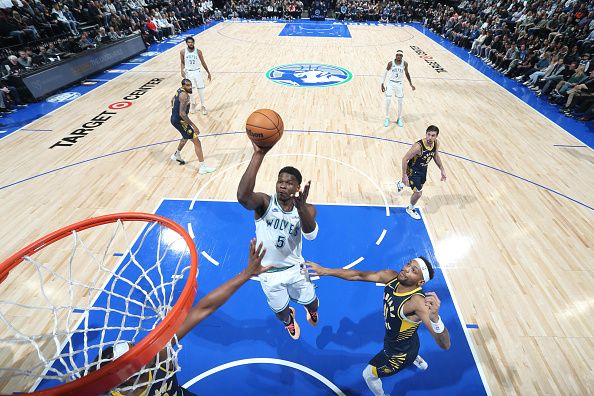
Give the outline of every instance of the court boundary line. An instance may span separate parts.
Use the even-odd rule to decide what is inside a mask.
[[[337,396],[346,396],[346,394],[336,385],[321,374],[314,370],[306,366],[288,360],[273,358],[247,358],[228,362],[210,369],[196,376],[182,385],[183,388],[190,387],[201,380],[209,376],[230,368],[251,364],[274,364],[295,369],[307,374],[321,382],[333,391]]]
[[[442,269],[440,265],[441,271],[452,300],[454,307],[462,329],[464,333],[480,377],[486,392],[487,396],[492,396],[492,392],[486,379],[485,373],[477,354],[476,349],[467,329],[465,321],[458,304],[452,288],[447,273],[447,267]],[[422,215],[421,218],[424,224],[424,228],[426,229],[433,252],[434,252],[438,262],[441,262],[438,256],[438,252],[436,249],[432,233],[429,227],[428,217],[423,213],[424,211],[422,208],[418,208]]]
[[[448,291],[451,297],[453,307],[465,337],[480,378],[487,396],[491,396],[492,392],[484,374],[484,370],[480,361],[473,342],[470,337],[466,322],[462,314],[445,270],[441,265],[434,266],[441,271]],[[230,363],[218,366],[203,373],[186,382],[182,387],[191,386],[202,379],[227,368],[236,367],[234,366],[226,366]],[[440,262],[431,231],[429,228],[429,223],[422,207],[418,207],[422,214],[421,220],[426,231],[431,247],[437,259],[438,263]],[[359,204],[337,203],[314,203],[317,205],[328,206],[373,207],[380,208],[384,205],[374,204]],[[196,201],[230,203],[239,203],[235,200],[215,199],[208,199],[204,198]],[[348,269],[363,261],[365,257],[360,257],[352,263],[341,268]],[[186,202],[190,200],[189,198],[163,198],[162,203],[166,201],[182,201]],[[407,205],[388,205],[389,208],[395,208],[404,209]],[[227,367],[210,373],[211,371],[223,366]],[[376,283],[375,286],[385,286],[385,284]],[[317,276],[311,280],[320,280]],[[246,361],[251,359],[242,359]]]
[[[173,139],[160,142],[152,143],[120,150],[83,160],[56,168],[1,186],[0,191],[9,187],[53,173],[99,159],[154,146],[167,144],[180,141],[178,139]],[[440,150],[439,153],[449,156],[476,164],[504,174],[528,183],[573,202],[590,210],[594,211],[594,207],[587,204],[558,191],[523,177],[502,169],[481,162],[476,160]],[[285,132],[294,133],[315,133],[344,136],[349,137],[356,137],[402,144],[410,146],[415,143],[410,143],[394,139],[384,137],[343,132],[333,131],[311,130],[285,130]],[[228,132],[222,132],[205,135],[201,135],[203,138],[242,134],[246,132],[240,131],[232,131]]]
[[[101,88],[107,85],[111,82],[128,73],[113,73],[117,75],[113,78],[105,81],[105,83],[91,87],[91,89],[75,99],[64,104],[63,105],[44,114],[40,117],[3,136],[0,136],[0,141],[18,132],[32,124],[45,118],[56,111],[64,108],[76,102],[84,96]],[[141,63],[134,63],[136,66],[126,71],[131,71],[137,66],[146,64],[152,61],[161,55],[166,53],[182,44],[178,43],[160,53]],[[207,30],[221,23],[221,21],[212,21],[205,25],[204,24],[202,30],[195,34],[188,33],[186,37],[191,35],[193,37],[202,34]],[[156,52],[151,50],[152,45],[158,46],[161,43],[153,43],[142,52],[129,59],[139,56],[146,52]],[[54,94],[58,94],[72,87],[78,87],[83,85],[79,82],[74,85],[63,87]],[[121,62],[113,66],[97,72],[96,74],[104,73],[126,62]],[[33,104],[45,102],[45,98],[43,101],[31,103]],[[183,32],[176,36],[182,36]],[[94,80],[91,77],[87,79]],[[195,29],[199,29],[202,27],[198,27]]]
[[[458,47],[447,39],[443,38],[448,45],[447,46],[440,42],[436,40],[424,31],[428,31],[434,35],[438,35],[417,21],[406,25],[412,28],[442,48],[455,57],[464,64],[478,72],[500,89],[504,91],[507,95],[512,97],[517,101],[521,103],[546,120],[567,134],[571,136],[584,145],[588,146],[594,152],[594,148],[589,145],[588,143],[584,142],[573,133],[563,127],[555,122],[536,108],[515,95],[508,89],[493,79],[489,74],[491,74],[481,70],[469,62],[465,60],[449,48],[448,46],[454,46],[461,49],[463,47]],[[521,89],[526,87],[518,87]]]

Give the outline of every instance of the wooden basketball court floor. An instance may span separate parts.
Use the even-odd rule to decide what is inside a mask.
[[[202,199],[235,201],[236,187],[253,150],[246,136],[240,132],[249,113],[258,108],[273,108],[283,116],[287,132],[264,163],[255,190],[271,191],[279,167],[291,163],[313,182],[309,201],[319,203],[382,205],[384,195],[390,205],[406,205],[411,193],[396,194],[393,182],[400,177],[400,161],[411,143],[422,137],[428,124],[437,124],[443,161],[448,175],[448,182],[440,182],[438,168],[432,164],[420,203],[442,268],[464,322],[478,325],[467,331],[491,394],[502,395],[586,395],[594,390],[594,348],[591,318],[594,311],[593,273],[594,215],[594,155],[590,148],[561,148],[553,145],[578,145],[579,141],[414,28],[354,25],[348,27],[353,38],[279,37],[283,24],[221,23],[195,37],[197,47],[202,49],[214,79],[205,90],[209,116],[191,115],[201,132],[207,162],[220,168],[214,175],[197,175],[197,162],[189,145],[182,155],[191,162],[181,167],[168,159],[176,147],[177,132],[169,125],[169,102],[180,81],[178,46],[29,125],[30,129],[51,130],[43,133],[18,132],[0,141],[0,186],[21,182],[1,189],[0,258],[4,258],[27,243],[59,227],[92,216],[122,211],[152,211],[164,197],[191,198],[199,192]],[[293,88],[269,82],[264,73],[274,66],[301,62],[331,64],[351,70],[353,77],[348,83],[328,88]],[[404,127],[383,128],[383,97],[379,88],[383,70],[398,48],[404,51],[416,91],[405,85]],[[112,110],[115,114],[69,146],[50,147],[116,103],[147,83],[153,85],[128,108]],[[415,46],[434,58],[447,72],[438,73],[410,47]],[[2,293],[19,293],[23,285],[12,285]]]

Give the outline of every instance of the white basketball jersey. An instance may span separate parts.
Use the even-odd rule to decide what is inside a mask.
[[[398,82],[402,83],[404,80],[404,60],[402,60],[400,64],[397,64],[395,59],[394,61],[393,59],[392,64],[390,71],[390,76],[389,80],[393,82]]]
[[[198,55],[198,51],[195,47],[191,53],[186,47],[184,54],[184,57],[185,69],[190,71],[195,70],[200,70],[200,61]]]
[[[271,265],[275,267],[288,267],[301,264],[305,261],[302,255],[302,240],[300,220],[297,209],[295,207],[289,212],[284,212],[275,193],[270,196],[270,203],[264,215],[255,221],[256,227],[256,236],[258,243],[263,242],[263,246],[267,249],[266,254],[261,262],[263,266]]]

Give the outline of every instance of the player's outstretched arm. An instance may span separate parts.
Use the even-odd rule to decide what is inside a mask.
[[[176,334],[179,339],[183,338],[194,327],[224,304],[240,287],[252,277],[267,271],[271,267],[264,267],[260,264],[266,252],[261,242],[257,247],[257,241],[253,238],[250,242],[250,247],[248,265],[243,271],[214,290],[202,298],[196,306],[190,310],[188,315]]]
[[[425,298],[419,297],[414,300],[415,305],[414,308],[416,313],[427,328],[436,342],[442,349],[447,350],[451,347],[451,342],[448,330],[443,323],[439,315],[440,300],[434,292],[427,292]]]
[[[362,271],[338,268],[327,268],[313,262],[307,261],[306,264],[307,271],[312,275],[325,276],[332,276],[351,281],[360,281],[380,283],[387,283],[398,276],[398,272],[391,270],[369,271]]]
[[[251,160],[247,168],[240,181],[237,192],[237,197],[238,201],[244,208],[257,211],[259,215],[263,214],[269,203],[269,196],[262,193],[255,193],[254,190],[257,173],[263,161],[265,155],[271,148],[262,148],[252,143],[254,150]]]

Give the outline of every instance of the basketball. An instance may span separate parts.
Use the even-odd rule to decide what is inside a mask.
[[[284,124],[282,119],[279,114],[272,110],[268,109],[260,109],[253,112],[248,118],[246,122],[246,132],[251,141],[260,147],[266,148],[271,147],[282,138],[284,128]]]

